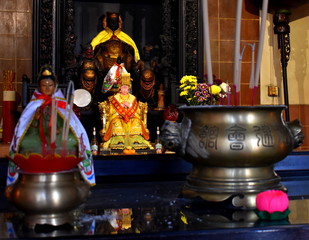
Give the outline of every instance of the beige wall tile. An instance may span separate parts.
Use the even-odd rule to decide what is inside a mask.
[[[16,32],[16,13],[14,12],[6,12],[0,11],[0,17],[1,21],[0,28],[0,34],[15,34]]]
[[[219,0],[219,17],[222,18],[235,18],[236,14],[236,6],[237,0]]]
[[[15,11],[16,9],[16,2],[21,0],[1,0],[0,9],[0,11]]]
[[[21,11],[32,12],[32,0],[18,0],[16,5],[16,9],[17,11]]]
[[[18,12],[17,14],[16,12],[16,34],[21,35],[26,35],[31,36],[32,32],[32,17],[31,13],[22,13]]]
[[[0,58],[10,59],[14,59],[16,55],[15,54],[16,50],[15,49],[15,39],[14,35],[0,35],[0,40],[1,44],[0,51]]]
[[[32,57],[32,38],[28,36],[24,36],[26,37],[16,37],[16,57],[19,59],[28,59]]]

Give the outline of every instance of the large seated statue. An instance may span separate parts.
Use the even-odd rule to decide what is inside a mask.
[[[137,63],[140,59],[139,51],[133,39],[128,35],[121,30],[122,25],[122,21],[119,13],[111,12],[107,12],[107,13],[103,21],[103,27],[104,29],[95,36],[90,43],[94,50],[94,57],[98,60],[102,73],[104,80],[103,89],[103,93],[107,92],[116,93],[118,90],[117,84],[117,80],[115,77],[115,81],[112,85],[114,86],[108,86],[107,80],[106,78],[109,71],[112,67],[118,64],[121,69],[121,65],[131,73],[131,77]]]
[[[138,102],[135,96],[130,93],[131,85],[130,73],[123,73],[118,85],[119,87],[119,93],[109,97],[108,100],[99,103],[99,107],[103,124],[103,127],[100,133],[103,140],[103,149],[124,149],[128,148],[139,149],[153,149],[153,148],[149,141],[149,131],[147,128],[147,114],[148,108],[147,103]]]

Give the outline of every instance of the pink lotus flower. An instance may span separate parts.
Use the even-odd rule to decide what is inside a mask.
[[[289,205],[288,195],[284,192],[280,190],[269,190],[259,193],[256,197],[256,208],[260,211],[265,211],[271,214],[275,212],[283,212],[287,210]]]

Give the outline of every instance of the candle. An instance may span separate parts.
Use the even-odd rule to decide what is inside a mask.
[[[228,106],[230,106],[230,98],[231,90],[230,87],[228,92],[227,93],[228,104],[227,102]],[[229,82],[227,81],[228,86],[229,84]]]
[[[212,71],[211,54],[210,47],[209,30],[209,26],[208,7],[208,0],[204,0],[202,1],[203,19],[203,23],[204,29],[203,33],[204,37],[204,47],[206,50],[206,62],[207,74],[208,84],[213,84],[213,76]]]
[[[241,75],[242,69],[242,55],[240,55],[238,62],[238,69],[237,80],[236,91],[239,92],[240,90]]]
[[[241,25],[242,3],[242,0],[237,0],[236,17],[235,37],[234,57],[234,87],[236,92],[235,97],[235,104],[238,105],[239,99],[240,83],[241,79],[240,64],[241,66],[240,46]]]
[[[255,75],[254,71],[254,67],[255,51],[255,43],[251,44],[247,44],[251,47],[251,71],[250,75],[249,88],[253,88],[254,86],[254,75]]]
[[[257,57],[256,63],[256,67],[254,81],[254,87],[256,88],[258,85],[260,70],[262,55],[263,50],[264,38],[266,22],[266,18],[268,7],[268,0],[263,0],[262,10],[261,21],[260,31],[259,40],[259,45]]]
[[[255,70],[254,69],[255,50],[255,43],[251,44],[247,44],[250,46],[251,46],[251,52],[252,50],[251,57],[251,71],[250,75],[249,88],[254,90],[253,91],[251,98],[251,105],[254,105],[254,102],[256,94],[256,87],[254,81]]]

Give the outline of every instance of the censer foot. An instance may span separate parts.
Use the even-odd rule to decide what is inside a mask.
[[[256,196],[259,192],[251,193],[228,194],[220,193],[222,194],[218,193],[217,194],[213,193],[196,191],[189,189],[185,186],[182,190],[182,195],[183,197],[192,199],[196,198],[200,198],[208,202],[223,203],[224,201],[224,206],[226,206],[229,208],[256,209]],[[287,189],[283,186],[279,187],[281,188],[275,188],[278,190],[287,191]]]
[[[201,166],[197,167],[193,167],[191,174],[187,177],[187,181],[182,190],[182,196],[189,198],[194,198],[199,197],[210,202],[229,202],[232,207],[252,209],[256,207],[255,199],[257,194],[264,191],[272,189],[287,191],[287,190],[280,182],[280,177],[276,174],[274,172],[272,167],[246,168],[208,168]]]

